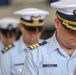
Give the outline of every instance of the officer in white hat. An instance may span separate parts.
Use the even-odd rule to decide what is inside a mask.
[[[48,40],[46,44],[40,46],[34,49],[31,48],[31,46],[29,47],[31,50],[27,55],[25,61],[22,73],[22,75],[74,75],[74,71],[76,66],[76,0],[60,0],[60,1],[52,3],[51,6],[52,7],[56,9],[56,18],[54,19],[54,23],[56,30],[53,36]]]
[[[1,19],[0,20],[0,39],[1,37],[0,46],[0,50],[2,50],[7,46],[15,41],[16,41],[19,36],[20,32],[18,28],[20,22],[19,19],[14,18],[10,17],[6,17]]]
[[[28,52],[27,47],[32,44],[39,42],[41,42],[44,40],[40,39],[41,34],[43,30],[45,16],[49,14],[48,11],[43,10],[36,8],[27,8],[20,10],[14,13],[20,16],[20,22],[19,29],[21,30],[22,34],[22,36],[18,42],[15,42],[14,46],[13,44],[11,49],[8,47],[7,51],[5,48],[2,52],[5,54],[2,54],[1,58],[1,62],[0,65],[1,63],[0,69],[1,67],[1,75],[21,75],[23,64],[24,66],[24,62],[27,52]],[[38,46],[38,44],[35,46],[34,47]]]

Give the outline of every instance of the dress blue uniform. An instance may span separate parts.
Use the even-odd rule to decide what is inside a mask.
[[[22,75],[73,75],[76,63],[76,50],[74,51],[71,57],[64,51],[58,43],[56,39],[55,34],[54,34],[52,38],[48,39],[50,40],[46,42],[48,43],[42,46],[40,46],[34,50],[31,50],[26,57],[25,63],[23,69]]]

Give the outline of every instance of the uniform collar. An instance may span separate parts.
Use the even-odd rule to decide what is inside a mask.
[[[4,43],[0,40],[0,47],[2,48],[0,48],[2,51],[5,47]]]
[[[19,49],[20,51],[27,50],[27,47],[23,40],[23,39],[22,35],[19,41],[20,46],[19,44],[20,48]]]
[[[56,32],[55,32],[52,38],[48,39],[47,41],[49,44],[48,51],[47,52],[49,53],[54,51],[57,50],[64,56],[67,57],[69,57],[67,53],[62,49],[58,42],[56,38]],[[76,56],[76,48],[72,55],[71,57],[72,57]]]
[[[71,57],[72,57],[76,56],[76,49],[75,49]]]
[[[47,43],[49,43],[48,52],[52,52],[56,50],[58,50],[62,55],[66,55],[67,56],[66,52],[62,49],[56,38],[56,30],[52,38],[48,39],[51,40]]]
[[[24,42],[23,39],[23,37],[21,37],[19,42],[20,44],[20,49],[19,47],[20,51],[24,50],[28,51],[28,49],[26,48],[28,48]],[[42,42],[43,40],[42,39],[38,39],[38,42]]]
[[[48,52],[51,52],[58,49],[59,47],[60,49],[60,46],[58,42],[57,43],[56,35],[56,31],[51,38],[47,41],[49,43]]]
[[[38,39],[38,43],[39,42],[45,41],[42,39]]]

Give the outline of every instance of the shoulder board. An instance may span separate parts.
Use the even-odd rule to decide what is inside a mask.
[[[9,44],[8,46],[4,48],[5,49],[0,52],[4,53],[8,52],[7,51],[13,47],[15,46],[13,44]]]
[[[43,41],[43,42],[36,43],[29,46],[30,49],[32,50],[42,45],[44,45],[48,42],[47,41]]]

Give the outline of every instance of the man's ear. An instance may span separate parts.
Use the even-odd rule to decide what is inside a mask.
[[[19,27],[20,31],[22,31],[23,27],[21,23],[20,22]]]
[[[55,27],[58,28],[60,24],[60,22],[58,18],[55,18],[54,21]]]
[[[21,22],[18,27],[19,27],[20,30],[21,27]]]

